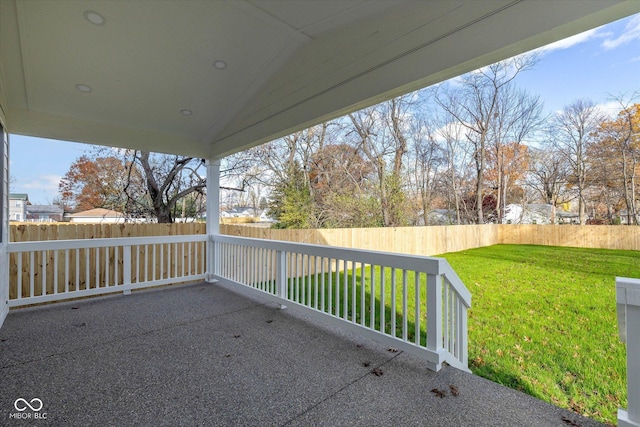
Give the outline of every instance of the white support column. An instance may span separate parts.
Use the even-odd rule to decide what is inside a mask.
[[[627,376],[628,405],[626,410],[618,409],[618,427],[640,427],[640,283],[640,279],[616,278],[616,296],[619,331],[621,341],[626,342]]]
[[[9,254],[8,252],[9,230],[9,146],[8,135],[3,124],[3,118],[0,116],[0,216],[0,327],[1,327],[8,313],[9,309],[8,303],[9,297]]]
[[[220,159],[210,159],[206,161],[207,173],[207,212],[206,231],[208,238],[207,247],[206,264],[207,268],[205,278],[209,282],[213,282],[213,275],[216,261],[215,246],[211,236],[219,234],[220,189]]]

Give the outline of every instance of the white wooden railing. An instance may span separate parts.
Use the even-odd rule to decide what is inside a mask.
[[[205,279],[205,258],[207,237],[203,235],[182,235],[176,236],[142,237],[46,241],[9,243],[11,281],[10,286],[9,307],[19,306],[114,292],[130,293],[131,289]]]
[[[616,280],[616,297],[619,331],[621,340],[626,343],[628,408],[618,410],[618,427],[640,427],[640,279],[620,278],[619,276]]]
[[[213,235],[213,279],[245,287],[266,296],[280,305],[295,304],[305,308],[308,315],[319,317],[337,326],[356,331],[397,349],[417,354],[425,358],[430,369],[438,371],[444,362],[468,372],[467,335],[467,311],[471,302],[471,295],[459,278],[444,259],[257,239]]]

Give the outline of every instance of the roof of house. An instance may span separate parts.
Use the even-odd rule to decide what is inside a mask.
[[[9,195],[9,199],[12,200],[27,200],[28,202],[28,194],[26,193],[10,193]]]
[[[95,208],[88,210],[84,211],[75,213],[69,215],[69,217],[82,218],[88,217],[97,218],[119,218],[124,216],[124,214],[119,212],[102,208]]]
[[[60,215],[63,214],[63,208],[58,205],[27,205],[27,213],[32,214],[56,214]]]

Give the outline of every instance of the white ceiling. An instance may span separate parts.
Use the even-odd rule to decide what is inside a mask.
[[[640,0],[570,0],[562,1],[518,0],[297,0],[162,1],[76,0],[0,0],[0,113],[10,133],[216,158],[279,137],[319,122],[443,80],[640,11]],[[84,17],[87,10],[99,13],[106,21],[98,26]],[[217,59],[228,65],[222,71],[213,65]],[[77,84],[91,87],[87,94],[76,89]],[[186,117],[181,110],[193,112]]]

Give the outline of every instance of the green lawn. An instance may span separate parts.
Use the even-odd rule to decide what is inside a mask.
[[[626,385],[625,346],[619,341],[615,302],[615,276],[640,277],[640,252],[632,251],[569,248],[526,245],[497,245],[488,247],[441,255],[448,260],[473,295],[472,308],[469,312],[469,361],[471,370],[476,374],[603,422],[616,424],[618,407],[626,407]]]

